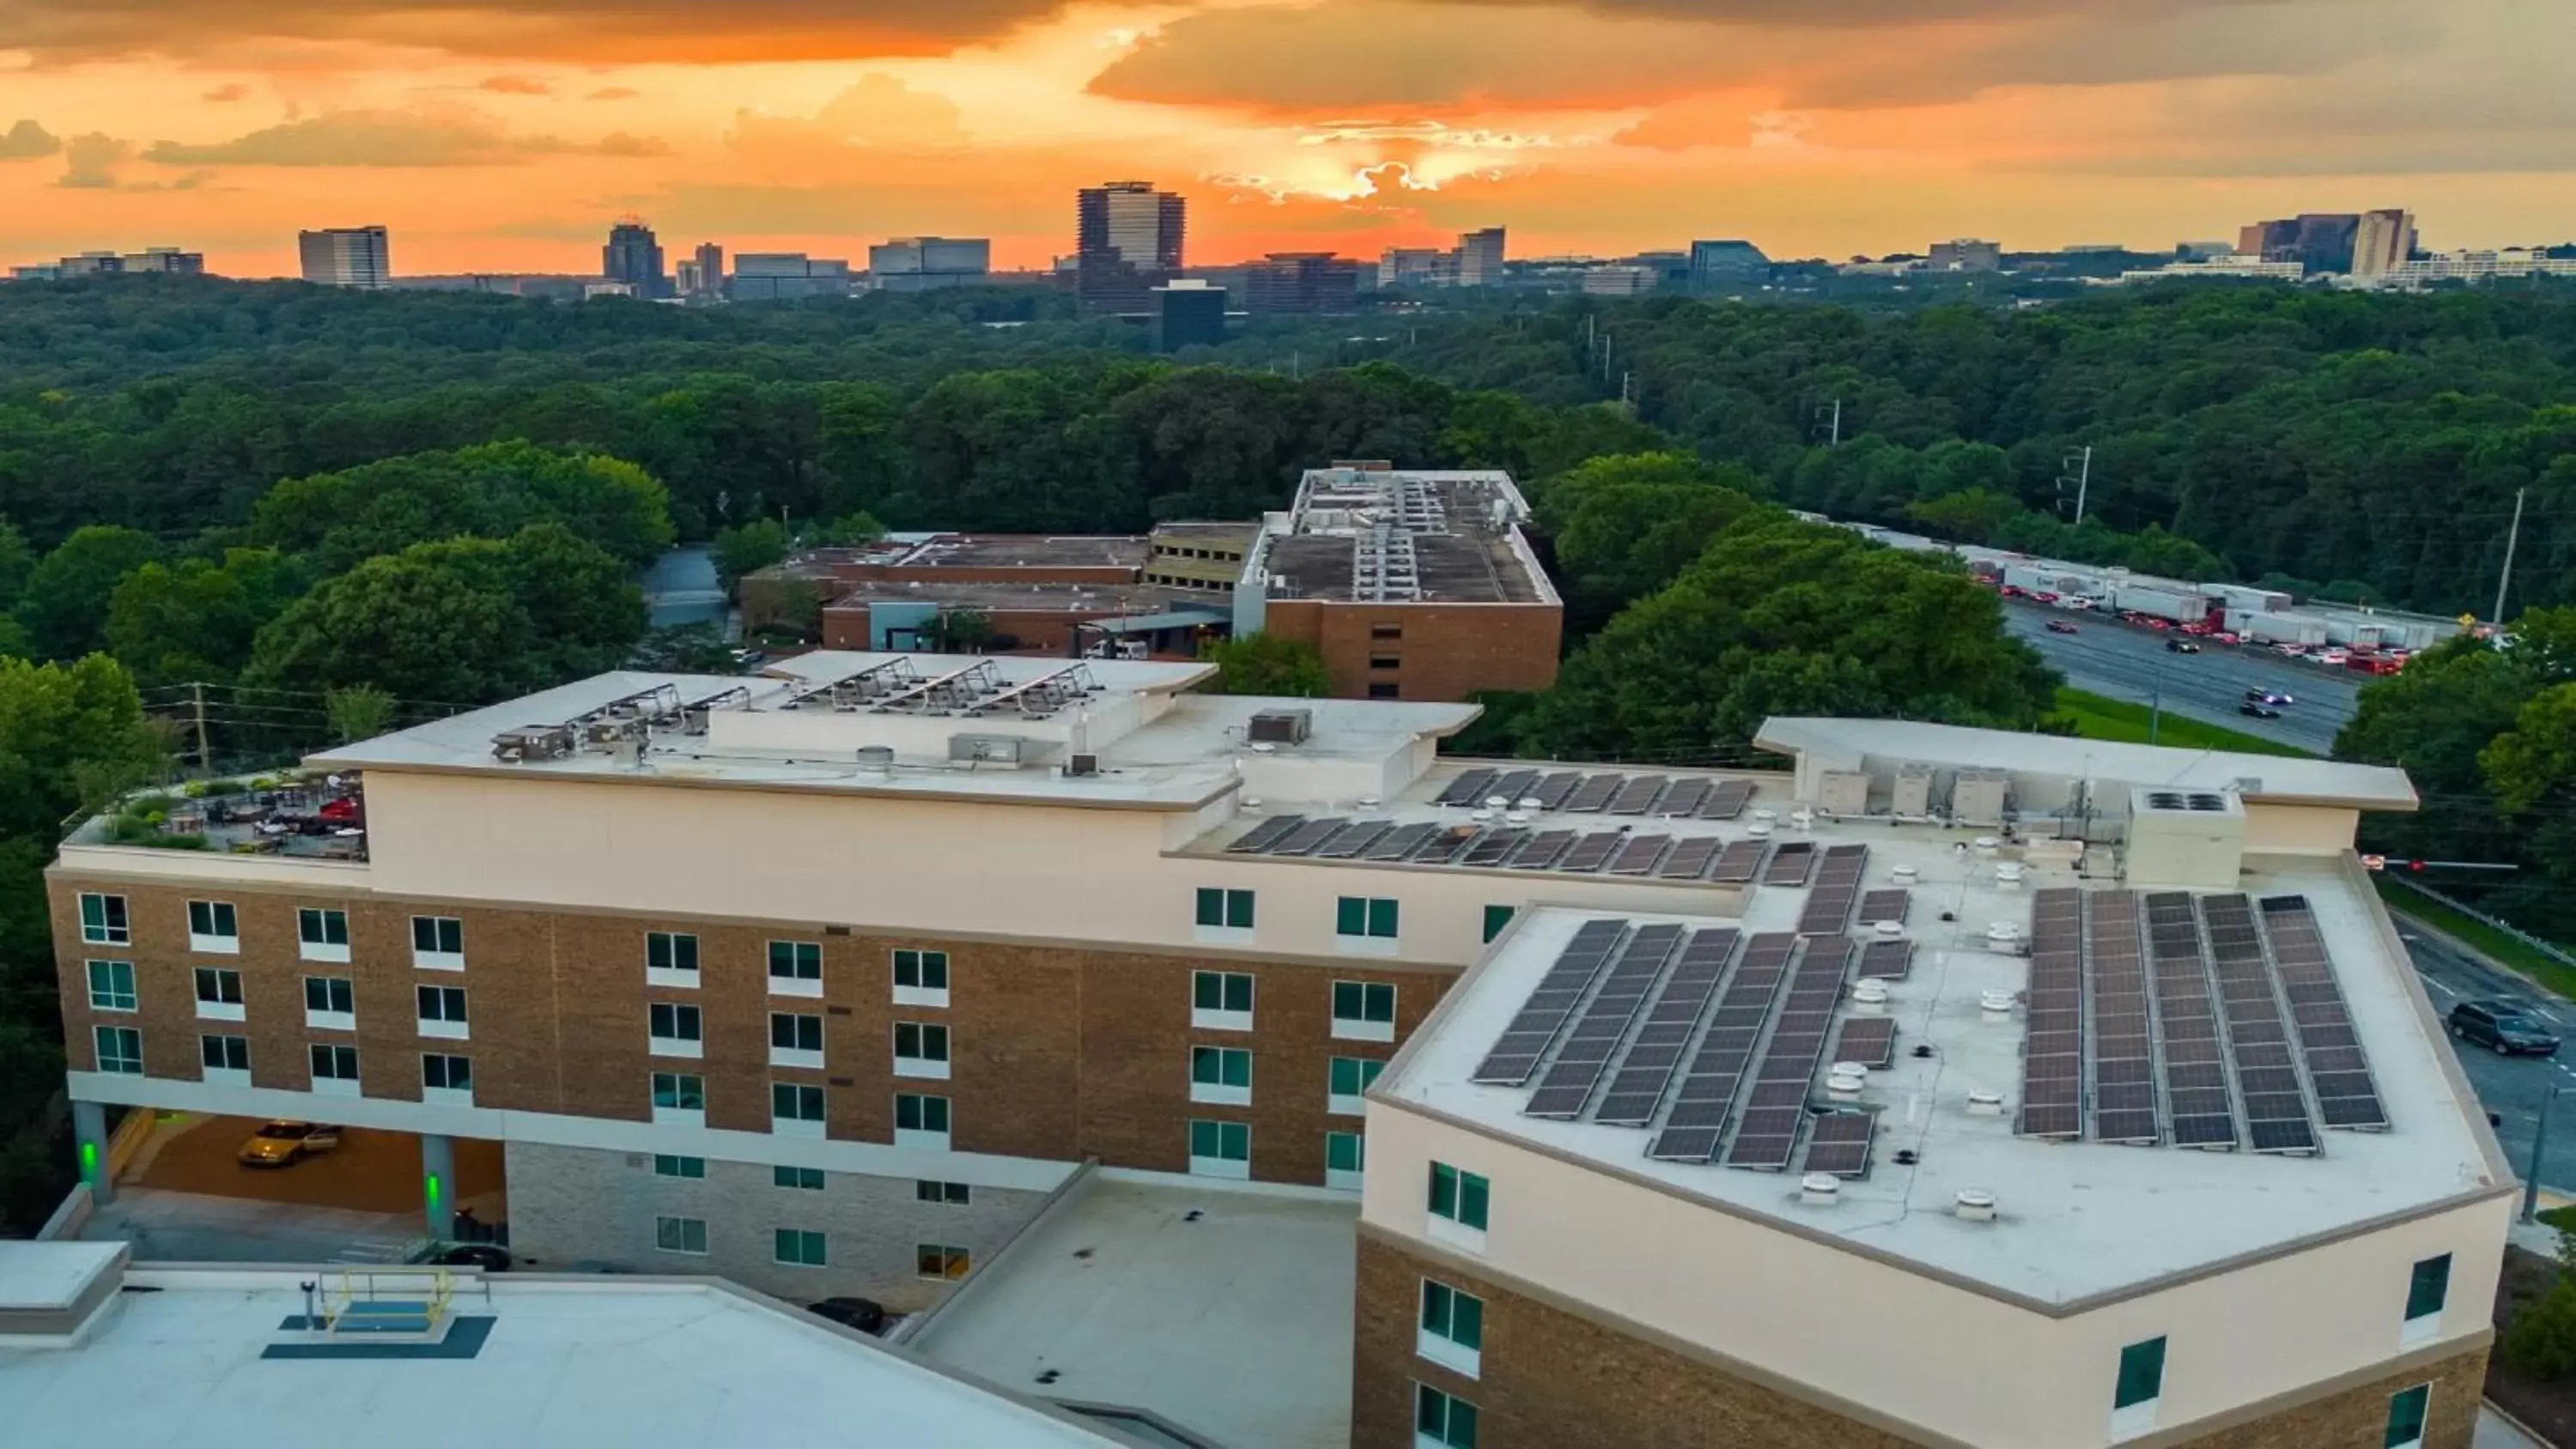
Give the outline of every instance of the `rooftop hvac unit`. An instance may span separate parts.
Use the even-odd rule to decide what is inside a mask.
[[[532,726],[500,733],[493,738],[493,752],[496,758],[512,764],[524,760],[543,760],[570,757],[576,750],[575,734],[570,728],[559,726]]]
[[[1910,765],[1899,768],[1894,780],[1891,807],[1894,814],[1900,817],[1918,818],[1928,816],[1934,775],[1928,766]]]
[[[1310,736],[1312,711],[1306,709],[1261,710],[1252,715],[1248,725],[1247,738],[1252,743],[1301,744]]]
[[[2006,812],[2009,776],[2002,771],[1960,770],[1953,779],[1951,810],[1953,821],[1964,824],[1991,825],[2002,823]]]
[[[996,735],[963,734],[950,737],[948,758],[953,762],[1017,764],[1023,763],[1028,742],[1024,737]]]
[[[881,745],[859,746],[855,751],[856,762],[863,769],[878,773],[889,771],[894,764],[895,752],[891,747]]]
[[[1866,813],[1870,779],[1864,771],[1828,770],[1819,777],[1817,807],[1827,814],[1837,816],[1859,816]]]

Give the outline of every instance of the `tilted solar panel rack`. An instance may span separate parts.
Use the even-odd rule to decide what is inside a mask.
[[[1715,836],[1685,837],[1678,841],[1655,869],[1657,878],[1697,880],[1705,876],[1722,842]]]
[[[1737,779],[1717,780],[1700,807],[1699,818],[1710,820],[1732,820],[1739,816],[1754,794],[1753,782]]]
[[[1571,830],[1546,830],[1533,833],[1503,863],[1506,868],[1518,870],[1539,870],[1554,869],[1575,843],[1576,832]]]
[[[1856,1016],[1846,1018],[1837,1030],[1834,1046],[1827,1059],[1833,1064],[1853,1063],[1876,1070],[1884,1069],[1892,1063],[1897,1024],[1890,1018],[1879,1016]]]
[[[2144,897],[2143,908],[2149,946],[2149,970],[2159,1036],[2159,1082],[2175,1145],[2215,1149],[2235,1146],[2236,1138],[2223,1060],[2219,998],[2213,996],[2208,961],[2191,895],[2161,891]]]
[[[2234,1145],[2250,1139],[2258,1151],[2302,1151],[2315,1145],[2273,972],[2264,952],[2247,898],[2239,894],[2204,897],[2198,904],[2218,984],[2220,1011],[2228,1048],[2224,1061],[2178,1062],[2173,1069],[2178,1090],[2189,1072],[2196,1091],[2215,1092],[2232,1085],[2244,1109],[2246,1131],[2240,1136],[2231,1119],[2225,1143],[2216,1142],[2217,1124],[2188,1129],[2178,1106],[2175,1135],[2176,1145]],[[2201,1100],[2225,1110],[2226,1097],[2215,1094]]]
[[[1907,917],[1910,900],[1910,890],[1900,887],[1874,889],[1866,892],[1860,898],[1858,920],[1864,926],[1874,926],[1883,922],[1903,923]]]
[[[1314,857],[1325,859],[1357,859],[1367,846],[1390,829],[1393,822],[1385,820],[1361,820],[1348,825],[1337,831],[1311,853]]]
[[[1671,844],[1672,837],[1660,834],[1641,834],[1627,837],[1604,869],[1605,874],[1628,876],[1646,876],[1652,874],[1655,867]]]
[[[2039,890],[2033,897],[2030,964],[2025,997],[2025,1039],[2016,1134],[2037,1138],[2070,1139],[2081,1136],[2085,1009],[2083,955],[2085,938],[2082,892],[2060,888]]]
[[[1521,800],[1528,798],[1540,779],[1540,773],[1531,769],[1504,772],[1488,786],[1486,800],[1488,804],[1498,799],[1504,802],[1505,808],[1518,808]]]
[[[1863,943],[1856,974],[1859,979],[1902,980],[1907,978],[1915,951],[1914,942],[1901,938],[1877,937]]]
[[[1408,859],[1416,863],[1437,865],[1449,863],[1468,850],[1482,832],[1480,828],[1471,825],[1445,827],[1435,832],[1422,843]]]
[[[1653,813],[1671,818],[1688,818],[1693,816],[1709,792],[1712,782],[1698,778],[1681,778],[1675,780],[1654,806]]]
[[[1626,920],[1592,919],[1581,925],[1470,1078],[1478,1084],[1520,1086],[1529,1078],[1609,959],[1629,925]]]
[[[1562,807],[1566,812],[1583,813],[1599,813],[1623,787],[1626,777],[1617,775],[1588,775],[1583,778],[1570,794]]]
[[[1626,837],[1623,831],[1609,830],[1584,834],[1574,844],[1557,870],[1566,873],[1591,873],[1599,871],[1608,861],[1619,845]]]
[[[1362,858],[1373,861],[1403,860],[1412,854],[1443,827],[1426,822],[1398,826],[1373,840],[1363,852]]]
[[[1559,809],[1584,779],[1582,773],[1567,771],[1545,775],[1529,792],[1529,798],[1535,799],[1542,810]]]
[[[2090,1137],[2104,1143],[2153,1144],[2161,1139],[2151,1008],[2146,967],[2139,932],[2139,902],[2134,892],[2108,891],[2086,895],[2085,992],[2090,1015],[2085,1034],[2091,1090]]]
[[[1457,862],[1468,867],[1496,867],[1530,835],[1528,830],[1514,827],[1487,831],[1473,841]]]
[[[1857,1179],[1868,1175],[1876,1127],[1876,1113],[1837,1110],[1812,1117],[1810,1142],[1802,1169],[1807,1172]]]
[[[1868,847],[1860,844],[1834,844],[1824,851],[1821,864],[1797,926],[1798,933],[1807,936],[1839,936],[1846,930],[1859,890],[1859,883],[1865,867]]]
[[[1237,854],[1266,853],[1272,846],[1285,839],[1303,825],[1305,817],[1293,815],[1268,817],[1226,848],[1228,853]]]
[[[2386,1109],[2358,1038],[2313,912],[2304,896],[2266,897],[2262,902],[2262,924],[2290,1011],[2292,1025],[2317,1098],[2320,1117],[2329,1128],[2381,1131],[2389,1125]]]
[[[1756,839],[1742,839],[1724,845],[1708,877],[1715,883],[1750,884],[1758,878],[1769,849],[1768,842]]]
[[[1499,772],[1491,769],[1471,769],[1460,774],[1435,798],[1434,803],[1443,806],[1466,806],[1480,804],[1486,796],[1486,787],[1499,777]]]
[[[1669,778],[1661,775],[1627,776],[1614,797],[1605,808],[1609,814],[1634,816],[1648,814],[1664,792]]]
[[[1839,1001],[1847,971],[1848,951],[1841,943],[1813,940],[1793,971],[1772,1033],[1754,1074],[1755,1099],[1743,1115],[1722,1159],[1727,1167],[1780,1171],[1788,1166],[1807,1115],[1806,1097],[1822,1056],[1835,1005]]]
[[[1301,856],[1310,854],[1349,822],[1343,817],[1308,818],[1294,831],[1271,847],[1267,854],[1281,856]]]
[[[1523,1111],[1528,1116],[1562,1120],[1576,1120],[1590,1100],[1643,1005],[1671,965],[1685,928],[1676,924],[1656,922],[1633,930],[1541,1078]]]
[[[1610,1125],[1641,1127],[1648,1125],[1718,983],[1739,936],[1736,928],[1701,929],[1689,937],[1604,1093],[1593,1120]]]
[[[1806,884],[1814,863],[1816,848],[1812,842],[1791,841],[1776,844],[1761,878],[1761,884],[1776,887],[1800,887]]]
[[[1705,1163],[1713,1156],[1724,1132],[1756,1046],[1771,1016],[1798,938],[1785,932],[1750,936],[1738,966],[1727,981],[1701,1041],[1676,1074],[1672,1106],[1659,1133],[1649,1145],[1648,1155],[1656,1159]]]

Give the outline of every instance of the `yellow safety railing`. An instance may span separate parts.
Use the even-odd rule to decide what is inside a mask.
[[[326,1331],[336,1336],[345,1328],[380,1333],[408,1331],[433,1336],[448,1314],[454,1292],[453,1274],[443,1268],[394,1270],[341,1270],[325,1302],[322,1315]],[[387,1279],[399,1285],[389,1294],[379,1280]]]

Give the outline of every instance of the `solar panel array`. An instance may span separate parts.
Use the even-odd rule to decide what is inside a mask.
[[[2162,1034],[2160,1081],[2175,1145],[2211,1148],[2233,1147],[2237,1141],[2220,1036],[2219,1003],[2213,999],[2209,965],[2191,895],[2164,891],[2144,898],[2156,1019]]]
[[[1840,1025],[1829,1060],[1834,1063],[1855,1063],[1874,1070],[1887,1068],[1892,1061],[1896,1022],[1887,1017],[1849,1017]]]
[[[2266,897],[2261,903],[2263,923],[2322,1120],[2330,1129],[2379,1130],[2388,1127],[2388,1116],[2359,1042],[2311,907],[2303,896]]]
[[[1743,839],[1727,843],[1717,857],[1709,877],[1713,882],[1750,884],[1759,875],[1769,849],[1767,842],[1756,839]]]
[[[1807,1114],[1806,1099],[1844,983],[1848,953],[1837,945],[1814,940],[1794,970],[1772,1034],[1754,1076],[1754,1093],[1723,1159],[1728,1166],[1773,1170],[1786,1169]]]
[[[1481,1084],[1516,1086],[1526,1083],[1610,957],[1629,924],[1626,920],[1595,918],[1582,924],[1470,1079]]]
[[[1815,1117],[1804,1171],[1853,1178],[1867,1175],[1876,1119],[1875,1113],[1859,1111],[1838,1111]]]
[[[2026,1036],[2016,1133],[2033,1137],[2070,1140],[2081,1135],[2084,1025],[2084,932],[2082,892],[2071,889],[2044,889],[2034,893],[2029,976],[2025,999]]]
[[[2089,1015],[2085,1041],[2092,1087],[2091,1136],[2102,1143],[2155,1143],[2160,1137],[2154,1045],[2146,969],[2139,936],[2139,902],[2134,892],[2112,891],[2087,896],[2084,961]]]
[[[1798,934],[1805,936],[1841,935],[1849,923],[1869,849],[1863,844],[1835,844],[1826,849],[1797,927]]]
[[[2250,906],[2242,894],[2206,897],[2199,904],[2219,990],[2220,1009],[2228,1043],[2228,1064],[2245,1111],[2246,1124],[2257,1151],[2297,1151],[2315,1146],[2278,998],[2276,981],[2256,931]],[[2174,1135],[2176,1146],[2239,1144],[2232,1118],[2222,1141],[2217,1123],[2196,1127],[2185,1121],[2178,1106]],[[2219,1111],[2227,1110],[2223,1093],[2213,1098]],[[2224,1076],[2213,1070],[2214,1086],[2225,1087]]]
[[[1868,940],[1863,944],[1857,972],[1859,979],[1904,980],[1909,974],[1915,947],[1912,941],[1900,938],[1881,937]]]
[[[1580,1116],[1639,1011],[1672,960],[1684,929],[1677,924],[1661,923],[1639,927],[1632,932],[1524,1108],[1526,1115],[1570,1121]]]
[[[1785,933],[1765,933],[1748,938],[1743,957],[1721,995],[1701,1043],[1678,1073],[1680,1081],[1663,1128],[1650,1145],[1647,1154],[1657,1159],[1705,1163],[1712,1158],[1722,1138],[1754,1050],[1772,1013],[1773,1003],[1786,976],[1796,937]]]
[[[1815,847],[1811,842],[1793,841],[1779,844],[1774,849],[1761,877],[1761,884],[1777,887],[1800,887],[1806,884],[1814,863]]]
[[[1652,1119],[1703,1012],[1712,996],[1739,937],[1735,928],[1712,928],[1694,932],[1683,948],[1596,1111],[1595,1121],[1612,1125],[1643,1127]]]
[[[1903,887],[1872,889],[1860,896],[1859,919],[1863,925],[1874,926],[1883,922],[1902,923],[1907,917],[1911,893]]]
[[[1685,777],[1474,768],[1461,772],[1433,799],[1436,805],[1474,808],[1500,799],[1506,807],[1582,813],[1730,820],[1738,817],[1752,797],[1756,785],[1750,780]]]
[[[1677,837],[1625,825],[1586,831],[1567,823],[1545,825],[1419,822],[1399,825],[1387,819],[1275,816],[1261,821],[1225,849],[1230,854],[1604,875],[1681,882],[1705,880],[1730,884],[1750,883],[1758,877],[1768,846],[1758,839],[1726,843],[1714,836]],[[1814,845],[1801,842],[1780,847],[1793,863],[1769,884],[1803,884]]]

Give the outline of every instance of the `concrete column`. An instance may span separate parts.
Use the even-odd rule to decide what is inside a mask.
[[[103,1104],[76,1100],[71,1103],[79,1173],[92,1189],[94,1206],[105,1206],[114,1201],[113,1169],[110,1162],[109,1139]]]
[[[443,1135],[421,1134],[422,1192],[427,1234],[441,1242],[453,1239],[456,1173],[452,1138]]]

